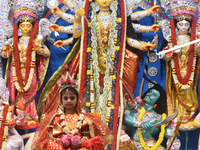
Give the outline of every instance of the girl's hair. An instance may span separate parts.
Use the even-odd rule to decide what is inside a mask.
[[[62,90],[60,93],[60,104],[62,104],[62,97],[63,93],[67,91],[67,90],[72,92],[77,96],[77,100],[79,100],[79,94],[77,90],[75,88],[71,87],[67,87],[63,89]]]

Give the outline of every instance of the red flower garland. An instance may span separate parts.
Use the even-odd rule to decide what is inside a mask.
[[[19,57],[18,40],[18,25],[16,24],[15,23],[13,32],[14,44],[13,43],[14,54],[15,64],[14,64],[16,68],[16,71],[17,79],[19,83],[21,89],[25,88],[24,87],[22,79],[22,76],[20,70],[20,62]],[[25,63],[26,69],[25,84],[26,86],[26,82],[27,83],[30,71],[31,59],[32,49],[33,45],[32,43],[34,39],[36,36],[38,28],[38,24],[40,24],[36,21],[35,20],[35,24],[32,31],[29,41],[27,51],[26,58],[27,56],[26,65]]]
[[[0,133],[0,149],[2,147],[2,143],[4,132],[4,127],[5,125],[4,124],[6,120],[8,110],[9,106],[10,105],[4,105],[3,114],[3,118],[0,130],[1,135]]]
[[[190,45],[189,59],[187,71],[186,75],[184,79],[183,80],[180,73],[180,69],[178,61],[178,54],[174,54],[174,59],[175,69],[176,69],[175,73],[177,76],[179,82],[183,85],[187,84],[188,81],[190,77],[192,70],[193,61],[194,57],[194,44]],[[177,45],[177,41],[176,37],[175,26],[174,19],[171,19],[170,24],[171,24],[171,28],[172,44],[173,46]],[[197,19],[194,17],[192,21],[191,34],[191,41],[195,40],[196,28]]]

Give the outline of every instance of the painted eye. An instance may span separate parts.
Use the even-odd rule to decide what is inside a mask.
[[[183,26],[183,24],[181,23],[178,24],[181,26]]]
[[[185,26],[189,26],[189,23],[186,23]]]
[[[63,97],[64,100],[67,100],[69,98],[67,97]]]
[[[69,98],[72,100],[73,100],[76,98],[74,97]]]
[[[21,25],[22,28],[26,27],[24,26],[26,25]]]
[[[31,25],[27,25],[28,28],[32,26]]]

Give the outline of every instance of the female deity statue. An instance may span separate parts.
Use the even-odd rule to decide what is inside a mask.
[[[166,80],[166,86],[168,109],[168,114],[172,114],[174,107],[178,109],[179,113],[177,118],[182,120],[182,124],[180,126],[179,130],[194,130],[193,121],[194,116],[199,106],[198,102],[198,98],[196,89],[198,78],[199,71],[198,68],[197,58],[200,53],[200,44],[193,44],[181,48],[171,52],[166,53],[164,57],[167,61]],[[193,1],[171,1],[171,3],[166,3],[166,6],[171,13],[172,18],[170,23],[165,20],[160,22],[163,33],[165,39],[164,50],[171,48],[177,45],[181,45],[195,40],[197,35],[199,38],[199,31],[197,31],[197,18],[193,15],[195,15],[197,4]]]
[[[13,117],[12,111],[12,107],[10,106],[9,105],[9,93],[8,88],[7,88],[3,79],[4,78],[0,78],[0,122],[1,126],[0,131],[0,149],[3,150],[9,150],[13,149],[24,150],[24,145],[22,137],[21,137],[15,129],[16,128],[14,128],[18,119],[19,122],[18,116],[15,120]],[[22,103],[18,105],[20,109],[22,108],[23,110],[23,103]]]
[[[131,12],[128,18],[125,12],[126,8],[125,7],[126,1],[122,0],[105,0],[107,1],[98,0],[92,1],[86,0],[84,6],[78,9],[77,10],[74,17],[73,34],[74,38],[78,38],[81,36],[80,50],[74,59],[77,59],[76,64],[72,60],[73,68],[79,68],[80,96],[82,98],[86,101],[85,106],[87,112],[96,112],[100,114],[103,121],[107,123],[111,131],[115,134],[114,139],[117,135],[118,113],[120,100],[123,100],[123,92],[127,94],[127,90],[123,88],[122,81],[119,79],[123,77],[124,81],[130,92],[133,96],[137,78],[138,62],[139,58],[137,54],[138,49],[143,50],[153,49],[155,44],[138,41],[135,32],[143,32],[156,31],[159,29],[159,25],[154,25],[149,27],[141,26],[137,24],[131,24],[131,20],[138,20],[155,12],[159,9],[159,6],[155,6],[142,12],[131,13],[134,7],[131,7]],[[57,90],[56,86],[53,86],[48,97],[44,96],[44,100],[40,99],[41,102],[45,102],[42,109],[43,113],[49,111],[49,104],[54,100],[49,96],[58,92],[59,88]],[[69,42],[65,41],[58,41],[53,44],[58,47],[65,45],[68,45]],[[64,28],[53,25],[49,27],[54,31],[64,31]],[[65,16],[63,12],[57,8],[51,11],[61,16]],[[129,50],[125,48],[127,45],[136,49]],[[82,17],[83,21],[81,23],[81,17],[85,14],[88,22]],[[68,5],[68,4],[67,0],[63,3]],[[115,145],[111,147],[115,150]],[[116,71],[121,74],[117,75]],[[51,79],[55,81],[55,77]]]
[[[125,111],[124,124],[126,125],[127,131],[129,134],[136,148],[136,149],[141,150],[150,148],[151,149],[163,150],[165,149],[161,144],[164,139],[164,135],[168,136],[169,140],[173,134],[173,132],[175,128],[171,126],[167,127],[167,129],[165,129],[165,124],[162,125],[157,127],[151,127],[155,124],[165,119],[166,115],[165,113],[167,105],[166,93],[162,87],[158,84],[155,84],[153,87],[146,91],[142,97],[138,98],[141,104],[144,104],[142,109],[137,112],[133,109],[133,103],[129,103]],[[177,138],[173,143],[172,145],[173,149],[179,150],[180,146],[180,142]],[[158,141],[156,141],[153,137],[159,130],[161,127],[161,132],[160,132]]]
[[[8,58],[6,71],[5,78],[7,82],[7,86],[10,92],[10,102],[12,106],[20,99],[24,100],[25,106],[25,114],[27,122],[25,126],[18,128],[25,129],[31,129],[37,127],[38,119],[34,97],[35,97],[37,91],[40,87],[43,82],[46,72],[48,65],[48,57],[50,56],[50,52],[47,47],[43,43],[43,37],[40,35],[37,36],[38,32],[38,24],[39,24],[36,20],[38,19],[39,11],[39,7],[35,1],[28,0],[26,1],[11,1],[12,8],[11,6],[10,14],[14,14],[13,39],[9,42],[11,40],[6,41],[1,54],[3,58]]]
[[[75,75],[74,72],[71,77],[67,71],[66,76],[62,75],[62,79],[60,80],[59,85],[61,87],[60,94],[60,98],[58,99],[59,107],[56,111],[54,111],[47,115],[45,117],[40,123],[34,137],[32,144],[32,149],[37,150],[43,149],[54,150],[52,149],[70,150],[74,149],[81,150],[90,150],[88,149],[96,150],[103,149],[107,145],[108,141],[112,139],[112,136],[110,131],[106,124],[98,117],[91,114],[86,113],[82,108],[83,101],[79,98],[79,94],[77,89],[78,85],[77,81],[74,79]],[[68,70],[67,65],[66,68]]]

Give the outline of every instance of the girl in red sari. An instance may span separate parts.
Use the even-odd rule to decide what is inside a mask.
[[[82,101],[79,97],[79,94],[77,90],[77,81],[72,78],[67,71],[66,78],[61,74],[63,79],[58,83],[61,88],[60,92],[59,107],[57,110],[52,112],[45,116],[39,125],[34,137],[32,144],[32,149],[42,149],[49,150],[53,149],[70,150],[78,149],[79,150],[90,150],[88,149],[97,150],[103,150],[104,148],[112,138],[111,132],[105,123],[101,121],[99,117],[85,112],[82,108]]]

